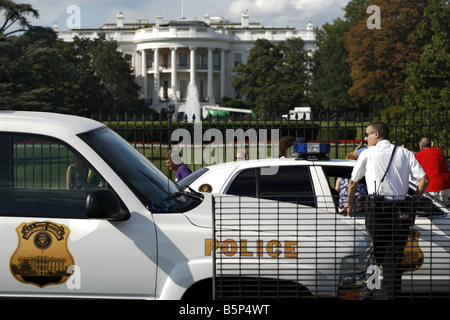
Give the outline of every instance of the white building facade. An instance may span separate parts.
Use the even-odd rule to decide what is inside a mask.
[[[59,32],[59,37],[66,41],[72,41],[74,36],[96,39],[100,33],[104,33],[107,39],[116,40],[120,50],[129,60],[130,65],[142,90],[142,96],[155,110],[159,111],[170,103],[175,106],[176,110],[185,103],[188,92],[189,84],[195,84],[196,93],[201,105],[214,105],[222,102],[225,97],[234,98],[236,93],[232,85],[232,81],[235,74],[232,70],[239,62],[246,63],[250,51],[257,39],[266,39],[276,44],[289,38],[300,37],[305,43],[305,48],[313,53],[316,47],[316,39],[312,24],[308,23],[305,30],[297,30],[293,28],[265,28],[258,23],[250,23],[248,12],[243,12],[240,23],[233,23],[218,17],[212,17],[205,13],[202,21],[184,19],[165,21],[161,15],[157,16],[155,22],[151,23],[147,20],[138,20],[134,23],[125,23],[123,14],[119,13],[116,17],[116,23],[104,25],[97,29],[79,29]]]

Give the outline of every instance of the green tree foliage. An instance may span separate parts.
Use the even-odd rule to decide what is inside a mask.
[[[0,109],[57,111],[68,112],[70,107],[66,104],[69,89],[68,80],[73,69],[64,59],[59,50],[53,45],[56,41],[56,35],[52,30],[38,27],[31,27],[29,31],[18,37],[9,37],[0,41]]]
[[[138,97],[139,88],[134,79],[126,60],[118,50],[117,42],[107,40],[103,34],[94,40],[75,38],[73,42],[64,42],[60,40],[52,29],[32,26],[27,19],[28,14],[38,18],[39,13],[27,4],[17,4],[9,0],[0,0],[0,14],[4,17],[4,21],[0,20],[0,109],[47,111],[77,114],[130,112],[139,113],[145,109],[143,101]],[[10,35],[21,31],[22,35],[14,36]],[[9,29],[19,27],[13,31]]]
[[[105,35],[101,34],[98,38],[92,40],[76,37],[70,50],[72,50],[71,57],[73,63],[76,67],[78,77],[78,81],[75,85],[77,99],[84,101],[87,111],[94,113],[107,113],[128,112],[133,113],[142,111],[143,107],[143,102],[138,99],[139,86],[137,85],[126,61],[120,52],[117,50],[118,46],[116,41],[106,40]]]
[[[335,19],[332,24],[327,23],[320,28],[322,29],[316,29],[316,35],[318,42],[318,49],[315,54],[315,78],[312,102],[315,110],[330,110],[337,106],[342,111],[349,111],[353,110],[355,105],[352,101],[347,91],[352,86],[352,80],[350,76],[350,67],[346,61],[348,56],[346,49],[344,48],[345,34],[350,27],[350,22],[340,19]]]
[[[419,137],[425,135],[430,137],[435,142],[435,146],[439,147],[444,150],[450,149],[450,142],[448,128],[448,112],[450,109],[450,41],[449,36],[450,32],[450,9],[448,1],[444,0],[430,0],[424,14],[424,18],[422,22],[415,33],[415,37],[425,43],[420,61],[415,62],[410,64],[407,71],[408,77],[405,82],[406,89],[405,102],[405,109],[410,114],[415,114],[417,118],[422,118],[425,124],[419,133],[414,134]],[[412,124],[414,119],[410,119]],[[410,136],[414,133],[409,132]]]
[[[4,17],[0,22],[0,36],[8,36],[18,32],[27,31],[31,26],[27,18],[28,14],[38,19],[39,15],[37,10],[33,9],[31,5],[27,4],[17,4],[10,0],[0,0],[0,14]],[[12,27],[19,28],[12,31],[8,30]]]
[[[312,104],[313,108],[317,111],[330,110],[336,107],[341,111],[355,111],[356,106],[347,92],[353,84],[350,74],[351,70],[347,60],[348,56],[348,52],[344,45],[346,38],[346,33],[361,20],[367,19],[366,9],[369,4],[369,0],[350,0],[344,9],[345,14],[343,19],[339,18],[334,20],[331,24],[327,23],[320,28],[316,28],[316,38],[318,42],[317,49],[314,56],[315,70]]]
[[[367,15],[366,10],[370,3],[370,1],[368,0],[350,0],[347,4],[344,9],[345,12],[344,17],[346,21],[350,23],[351,27],[352,26],[356,25],[359,21],[363,19],[367,19]]]
[[[118,51],[116,42],[107,40],[102,36],[94,40],[76,38],[73,42],[64,42],[58,39],[54,31],[48,28],[32,27],[21,36],[4,37],[0,42],[0,109],[29,110],[79,114],[128,112],[133,113],[143,111],[144,105],[138,96],[139,89],[122,54]]]
[[[246,64],[239,64],[234,70],[237,74],[233,81],[233,85],[238,91],[240,97],[245,97],[246,102],[251,105],[256,112],[272,114],[272,113],[279,114],[307,103],[310,95],[311,77],[311,59],[304,47],[304,42],[299,38],[292,38],[278,44],[274,44],[265,39],[260,39],[255,42],[255,46],[251,50]]]
[[[424,14],[424,19],[417,30],[415,36],[425,43],[420,61],[411,63],[407,71],[405,106],[408,111],[423,111],[427,110],[435,113],[438,111],[450,110],[450,19],[450,7],[448,1],[444,0],[430,0]]]

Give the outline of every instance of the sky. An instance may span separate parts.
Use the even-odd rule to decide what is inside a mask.
[[[115,23],[117,12],[123,12],[125,23],[131,23],[139,19],[147,19],[151,22],[155,22],[155,17],[161,13],[164,20],[172,20],[181,18],[202,20],[203,15],[207,12],[210,16],[226,18],[234,22],[239,22],[243,11],[248,10],[251,22],[259,22],[265,27],[294,27],[298,29],[305,29],[309,21],[315,26],[320,26],[327,22],[331,22],[335,19],[343,16],[343,9],[349,0],[145,0],[20,0],[15,0],[16,3],[27,3],[32,5],[34,9],[39,11],[40,19],[30,19],[34,25],[50,27],[57,23],[60,31],[68,30],[70,25],[79,24],[81,28],[96,28],[106,23]],[[75,20],[74,15],[80,19]]]

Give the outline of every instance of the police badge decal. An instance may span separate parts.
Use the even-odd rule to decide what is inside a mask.
[[[10,260],[10,269],[13,276],[19,281],[28,284],[32,284],[42,288],[48,285],[54,285],[66,282],[73,272],[67,273],[68,267],[75,264],[74,260],[67,247],[67,242],[70,232],[67,226],[63,225],[59,225],[49,221],[39,222],[23,223],[16,228],[19,238],[18,246]]]

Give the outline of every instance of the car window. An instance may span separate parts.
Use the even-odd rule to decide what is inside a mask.
[[[241,171],[232,182],[230,186],[226,192],[227,194],[252,197],[257,197],[256,184],[256,177],[257,169],[255,168],[245,170]]]
[[[182,189],[184,186],[188,186],[190,185],[208,171],[209,169],[205,167],[202,168],[192,173],[177,183]]]
[[[261,174],[261,168],[256,168],[248,169],[240,172],[232,182],[226,193],[235,195],[255,197],[297,203],[314,207],[316,206],[315,195],[309,170],[307,166],[280,166],[276,174]]]
[[[86,160],[63,142],[47,137],[33,135],[11,134],[0,134],[0,215],[48,217],[85,217],[86,198],[89,190],[106,187],[106,183],[94,169],[88,164]]]

